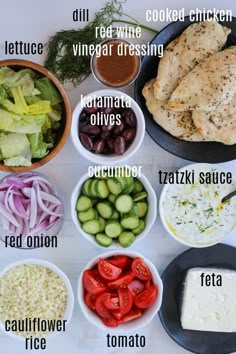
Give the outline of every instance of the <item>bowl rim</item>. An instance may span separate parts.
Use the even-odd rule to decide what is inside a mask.
[[[145,175],[142,172],[138,178],[144,185],[147,190],[148,194],[148,198],[150,198],[151,202],[149,202],[149,205],[152,204],[152,208],[153,209],[149,208],[146,219],[149,213],[150,217],[150,221],[146,225],[144,231],[135,237],[135,242],[128,247],[129,249],[134,244],[139,241],[143,240],[148,234],[151,230],[156,220],[157,212],[157,198],[154,189],[149,181]],[[89,171],[82,176],[80,178],[72,191],[70,200],[71,204],[71,212],[72,220],[77,229],[82,236],[92,244],[104,250],[105,248],[97,243],[94,236],[84,232],[77,218],[77,215],[75,207],[76,205],[76,201],[81,192],[82,186],[85,181],[90,178]],[[126,250],[116,241],[112,245],[107,248],[113,250]],[[125,167],[131,170],[131,166],[122,166],[120,167]],[[102,169],[102,166],[98,166],[98,171]],[[106,166],[109,168],[110,166]]]
[[[27,258],[25,259],[19,260],[11,263],[5,266],[0,272],[0,278],[7,272],[12,269],[19,265],[29,264],[33,264],[42,266],[48,268],[58,275],[65,285],[67,289],[67,304],[65,312],[63,319],[66,319],[66,325],[67,327],[72,318],[74,307],[74,295],[71,283],[67,275],[55,264],[51,262],[42,259],[32,258]],[[9,332],[5,331],[4,325],[2,321],[0,321],[0,331],[6,334],[10,337],[22,341],[27,337],[17,335],[13,332],[9,331]],[[57,336],[60,332],[50,332],[46,336],[47,339]]]
[[[49,152],[47,156],[33,163],[29,166],[16,166],[18,167],[10,166],[6,166],[0,163],[0,171],[9,172],[20,172],[29,171],[40,167],[48,162],[54,158],[60,151],[65,144],[69,136],[71,127],[72,117],[72,111],[69,98],[64,87],[61,82],[57,79],[55,75],[41,65],[32,61],[21,59],[8,59],[4,60],[0,60],[0,67],[6,66],[10,67],[12,66],[25,68],[29,68],[42,74],[50,79],[57,89],[62,97],[65,110],[65,125],[60,139],[55,147]]]
[[[141,329],[149,324],[157,314],[161,307],[163,294],[163,283],[160,275],[157,269],[152,262],[138,252],[134,251],[120,250],[113,250],[101,254],[96,256],[88,262],[86,266],[82,270],[79,277],[78,281],[77,290],[77,299],[82,312],[88,321],[97,327],[105,331],[109,331],[113,333],[126,332],[128,331]],[[158,295],[156,300],[154,304],[147,310],[152,309],[152,311],[147,318],[140,323],[140,320],[143,316],[131,322],[125,323],[120,326],[113,328],[105,326],[102,322],[99,316],[91,311],[85,303],[83,295],[84,291],[82,279],[83,273],[86,269],[91,269],[91,267],[95,265],[101,257],[105,259],[115,255],[125,255],[132,258],[140,257],[143,259],[150,269],[153,277],[153,282],[158,288]],[[136,326],[132,325],[137,321]]]
[[[133,109],[136,115],[137,124],[137,128],[136,135],[133,141],[129,147],[124,153],[123,155],[111,155],[95,154],[89,151],[81,144],[78,133],[78,126],[80,114],[83,110],[82,103],[82,99],[77,103],[73,111],[72,115],[71,138],[73,144],[78,153],[84,157],[91,162],[99,164],[107,164],[107,165],[116,163],[117,164],[122,162],[128,159],[135,154],[140,147],[143,141],[145,133],[145,119],[141,109],[135,100],[129,95],[121,91],[112,88],[107,88],[94,91],[85,95],[83,100],[86,102],[95,99],[99,96],[110,96],[122,98],[122,97],[130,99],[131,105],[130,109]]]
[[[175,236],[168,227],[165,220],[164,213],[164,209],[162,205],[169,187],[170,186],[171,186],[169,183],[164,185],[161,192],[159,200],[159,212],[162,225],[167,233],[176,241],[183,245],[190,247],[197,248],[204,248],[213,246],[225,240],[232,231],[236,228],[236,223],[233,229],[227,234],[223,236],[220,240],[204,245],[197,245],[194,243],[188,242],[182,239]],[[199,162],[201,163],[193,163],[182,167],[177,171],[183,171],[191,169],[194,169],[201,166],[203,167],[207,167],[211,168],[214,167],[223,172],[228,172],[223,168],[221,167],[216,164],[213,165],[209,163],[204,163]],[[236,180],[234,177],[233,180],[236,184]]]

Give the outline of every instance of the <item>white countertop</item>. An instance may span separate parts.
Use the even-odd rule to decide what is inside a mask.
[[[100,248],[96,248],[79,235],[70,217],[70,198],[71,192],[81,175],[85,173],[90,163],[78,154],[69,139],[64,148],[54,160],[38,170],[52,178],[59,186],[66,199],[66,219],[57,249],[43,249],[31,250],[5,249],[4,244],[0,242],[0,270],[9,263],[26,258],[36,257],[51,261],[61,268],[70,278],[76,295],[77,280],[80,273],[90,259],[104,251]],[[72,0],[65,1],[47,0],[34,1],[30,0],[10,0],[2,2],[0,14],[0,59],[6,59],[3,48],[4,40],[13,41],[46,42],[49,36],[62,29],[77,28],[78,24],[72,22],[72,12],[78,7],[90,7],[92,13],[104,6],[105,0],[88,0],[84,1]],[[65,333],[59,335],[55,338],[48,340],[47,350],[42,351],[38,350],[37,353],[54,354],[107,354],[133,353],[138,354],[180,354],[189,353],[179,346],[167,335],[160,322],[158,314],[147,327],[137,333],[146,337],[146,347],[130,349],[107,348],[106,341],[106,334],[111,332],[104,332],[91,325],[84,317],[75,298],[75,305],[73,318]],[[152,261],[161,273],[172,259],[187,248],[181,245],[166,234],[158,217],[149,235],[142,241],[135,243],[130,249],[139,252]],[[153,142],[146,133],[143,144],[139,151],[128,163],[142,165],[144,174],[148,177],[156,192],[158,199],[160,194],[161,188],[157,181],[157,171],[160,169],[173,171],[189,163],[166,152]],[[124,7],[125,12],[137,18],[141,23],[145,23],[145,11],[149,9],[169,7],[171,9],[185,7],[187,13],[190,8],[208,8],[231,9],[236,16],[236,3],[231,0],[207,0],[192,1],[184,0],[177,1],[171,0],[150,0],[142,1],[128,0]],[[73,109],[81,94],[86,94],[102,87],[90,76],[83,84],[76,88],[70,88],[68,92]],[[0,333],[0,354],[23,354],[29,352],[23,349],[23,345],[2,333]],[[231,171],[236,175],[236,162],[221,164],[226,169]],[[25,58],[43,64],[43,57],[24,56]],[[227,238],[226,243],[236,245],[235,234]],[[153,37],[153,33],[145,32],[142,42],[149,40]],[[164,27],[165,23],[150,24],[159,29]],[[132,86],[125,90],[132,95]],[[1,172],[0,178],[5,175]]]

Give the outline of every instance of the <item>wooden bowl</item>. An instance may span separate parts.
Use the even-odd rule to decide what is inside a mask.
[[[47,156],[41,159],[32,159],[32,166],[18,166],[20,167],[5,166],[0,163],[0,171],[11,172],[19,172],[32,170],[38,168],[46,163],[52,159],[57,155],[64,145],[69,135],[71,127],[72,115],[70,103],[69,99],[65,90],[63,86],[59,81],[52,73],[42,66],[33,62],[25,60],[18,59],[0,60],[0,67],[7,66],[13,68],[14,70],[18,70],[22,68],[29,68],[33,70],[42,74],[50,79],[58,90],[61,95],[63,100],[62,104],[63,108],[62,123],[62,127],[58,134],[58,139],[54,148],[49,152]]]

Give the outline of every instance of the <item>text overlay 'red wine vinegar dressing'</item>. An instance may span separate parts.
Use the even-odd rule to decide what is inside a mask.
[[[106,84],[110,86],[123,86],[129,84],[135,77],[139,68],[139,59],[135,54],[133,55],[130,54],[128,49],[129,45],[121,41],[117,41],[113,40],[115,41],[110,41],[102,46],[110,46],[109,54],[104,56],[102,52],[100,57],[96,57],[95,70],[99,80]]]

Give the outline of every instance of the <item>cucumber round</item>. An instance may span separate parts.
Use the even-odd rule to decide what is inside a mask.
[[[139,223],[139,221],[138,217],[134,216],[128,216],[130,215],[123,217],[121,221],[121,225],[126,229],[134,229],[138,227]]]
[[[114,195],[110,193],[108,199],[110,202],[114,204],[117,197],[117,196]]]
[[[105,181],[103,180],[99,180],[97,184],[96,183],[96,188],[97,196],[103,199],[106,199],[107,198],[109,194],[109,190]]]
[[[109,247],[112,243],[113,242],[112,239],[113,238],[111,238],[106,235],[102,233],[98,233],[95,238],[95,239],[99,245],[103,246],[104,247]]]
[[[78,214],[78,218],[80,222],[84,222],[95,219],[97,215],[97,213],[95,209],[91,208],[86,211],[82,212],[80,212]]]
[[[95,179],[93,180],[92,181],[90,185],[90,194],[91,196],[96,198],[97,196],[98,198],[97,186],[99,182],[99,180]]]
[[[139,193],[143,191],[144,189],[144,187],[141,181],[136,178],[134,178],[133,193]]]
[[[148,209],[148,204],[145,202],[138,202],[136,203],[135,204],[135,205],[138,209],[138,216],[139,218],[143,218],[147,213]]]
[[[122,186],[120,182],[115,178],[109,178],[107,181],[107,185],[111,193],[117,196],[118,195],[122,192]]]
[[[112,238],[115,238],[119,236],[123,229],[120,224],[120,223],[115,220],[111,220],[106,223],[105,230],[106,235]]]
[[[132,228],[132,232],[136,235],[138,235],[144,231],[146,225],[144,221],[145,220],[140,219],[139,222],[139,224],[137,228],[133,229]]]
[[[133,201],[135,202],[140,201],[146,199],[146,198],[148,195],[146,191],[141,191],[143,192],[138,193],[133,196]]]
[[[133,205],[133,200],[130,195],[124,194],[119,196],[118,196],[115,202],[115,206],[117,210],[121,213],[127,213],[132,209]]]
[[[77,199],[76,208],[78,212],[82,212],[87,210],[92,207],[92,203],[91,199],[86,196],[82,196],[84,195],[81,196]]]
[[[129,247],[134,241],[135,239],[135,235],[131,232],[123,231],[125,232],[123,232],[119,235],[118,240],[121,246],[125,248]]]
[[[103,220],[103,218],[99,216],[98,219],[100,226],[100,230],[99,230],[101,234],[105,229],[105,226],[106,222],[104,218]]]
[[[93,180],[89,179],[85,181],[82,188],[83,194],[87,196],[90,196],[90,186],[92,181]]]
[[[113,209],[110,203],[108,202],[100,202],[98,203],[97,203],[96,207],[99,214],[99,215],[105,219],[107,219],[111,218],[111,217],[113,213]]]
[[[82,228],[84,231],[85,232],[89,234],[95,235],[95,234],[99,233],[100,229],[100,224],[98,220],[91,220],[89,221],[88,221],[82,224]]]

